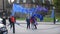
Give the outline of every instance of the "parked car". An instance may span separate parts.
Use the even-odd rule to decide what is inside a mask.
[[[2,18],[0,18],[0,34],[8,34],[8,31],[5,25],[3,24],[2,23]]]
[[[6,26],[0,23],[0,34],[8,34],[8,30],[7,30]]]

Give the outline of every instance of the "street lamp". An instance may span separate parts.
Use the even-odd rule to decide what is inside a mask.
[[[1,14],[5,16],[5,11],[4,4],[4,0],[2,0],[3,4],[3,14]]]

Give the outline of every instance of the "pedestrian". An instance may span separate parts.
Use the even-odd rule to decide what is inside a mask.
[[[10,30],[12,27],[11,16],[8,18],[9,22],[8,27],[10,24]]]
[[[26,18],[27,25],[27,29],[30,29],[30,18]]]
[[[30,20],[32,29],[37,29],[37,25],[36,27],[37,23],[37,20],[33,15]]]
[[[6,27],[6,17],[4,15],[2,18],[2,25],[3,23]]]
[[[15,23],[16,21],[14,16],[11,16],[11,27],[13,27],[13,33],[15,33]]]
[[[33,15],[30,19],[31,27],[33,30],[34,28],[34,19]]]
[[[36,30],[37,28],[37,20],[35,16],[34,18],[34,24]]]

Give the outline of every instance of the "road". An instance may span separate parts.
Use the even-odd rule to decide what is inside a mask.
[[[52,23],[54,22],[39,22],[41,23],[36,26],[39,27],[35,30],[30,29],[26,29],[26,24],[25,23],[27,22],[23,21],[16,21],[21,24],[19,25],[15,24],[15,34],[60,34],[60,23],[59,22],[55,24]],[[13,34],[12,29],[10,29],[10,26],[7,26],[8,32],[8,34]],[[23,24],[23,22],[24,22],[24,23]]]

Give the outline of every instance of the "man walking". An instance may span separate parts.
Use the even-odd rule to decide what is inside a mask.
[[[14,16],[11,16],[11,24],[12,26],[10,27],[13,27],[13,33],[15,33],[15,21],[16,21]]]
[[[27,26],[27,30],[29,28],[30,30],[30,19],[28,18],[26,18]]]

